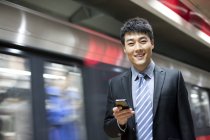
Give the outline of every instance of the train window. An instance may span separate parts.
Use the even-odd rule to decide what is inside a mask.
[[[208,91],[203,88],[188,84],[187,87],[187,88],[189,92],[189,99],[192,112],[192,116],[193,114],[195,128],[199,129],[200,128],[205,128],[210,127],[210,110],[209,95]]]
[[[60,64],[47,62],[44,66],[44,73],[43,77],[44,77],[46,96],[46,106],[47,118],[49,126],[48,130],[49,134],[49,140],[65,140],[69,139],[74,140],[86,140],[86,132],[84,111],[82,77],[80,69],[76,67],[68,66]]]
[[[31,72],[29,71],[28,60],[23,58],[4,54],[0,54],[0,139],[11,140],[32,140],[33,136],[32,132],[32,120],[31,89],[30,84],[31,76]]]

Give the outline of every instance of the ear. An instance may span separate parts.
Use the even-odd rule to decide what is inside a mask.
[[[152,51],[154,48],[154,42],[152,45]]]
[[[153,51],[154,48],[154,40],[151,41],[152,49]]]
[[[123,48],[124,53],[126,53],[126,49],[124,45]]]

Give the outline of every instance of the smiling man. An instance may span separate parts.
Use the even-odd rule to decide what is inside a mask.
[[[109,88],[107,100],[107,108],[104,121],[104,131],[111,137],[121,137],[121,140],[195,140],[193,125],[188,99],[188,95],[182,75],[180,71],[163,68],[158,67],[152,60],[152,51],[154,48],[154,40],[152,27],[147,20],[138,17],[129,20],[124,24],[120,31],[120,37],[123,47],[124,52],[127,56],[132,65],[132,67],[126,72],[118,76],[111,79],[109,83]],[[116,99],[126,99],[129,109],[122,109],[122,106],[116,106]]]

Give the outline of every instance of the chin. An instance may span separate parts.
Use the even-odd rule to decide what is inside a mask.
[[[134,63],[137,65],[145,65],[146,63],[146,61],[144,60],[139,60]]]
[[[139,67],[140,66],[141,67],[146,65],[146,63],[142,62],[136,62],[132,65],[136,65],[134,66]]]

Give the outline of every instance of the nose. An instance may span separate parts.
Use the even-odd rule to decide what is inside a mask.
[[[140,43],[136,43],[135,46],[135,50],[141,50],[142,49],[142,45]]]

